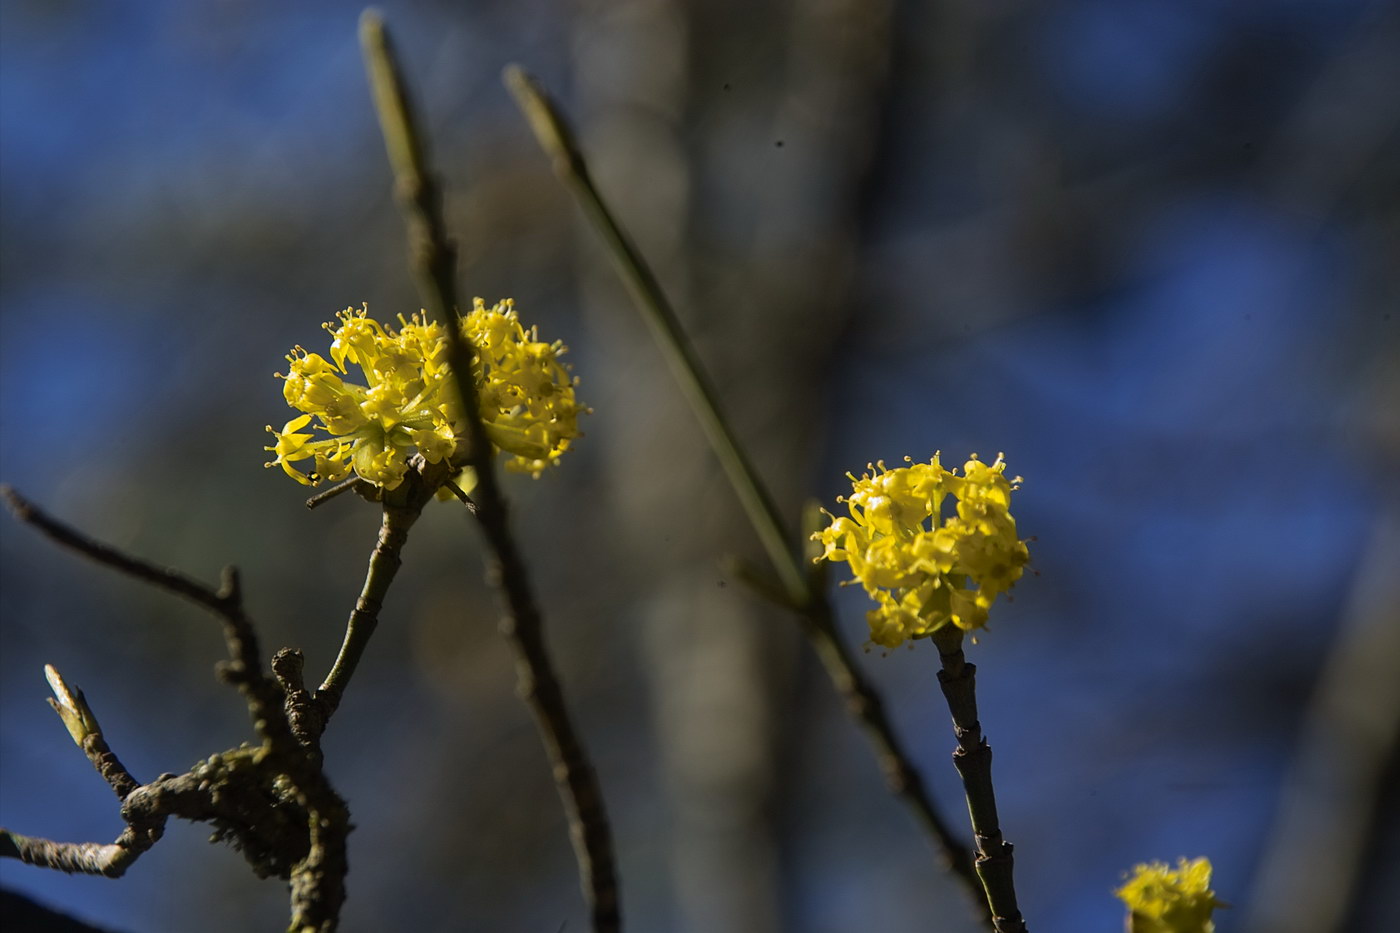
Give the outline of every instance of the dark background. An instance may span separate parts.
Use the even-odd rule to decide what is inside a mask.
[[[754,539],[640,323],[499,83],[501,66],[519,60],[555,90],[578,122],[598,179],[671,291],[744,436],[790,516],[807,495],[832,500],[869,459],[1007,453],[1035,566],[972,650],[1024,912],[1037,931],[1115,930],[1122,920],[1111,890],[1135,861],[1209,855],[1226,932],[1400,929],[1394,749],[1400,677],[1397,313],[1400,308],[1400,19],[1393,4],[1338,0],[1064,0],[1060,2],[548,2],[384,3],[434,140],[468,296],[511,297],[547,339],[565,338],[593,416],[559,470],[508,484],[570,700],[596,760],[614,820],[630,928],[637,931],[970,931],[966,911],[790,624],[718,568],[725,553],[760,558]],[[222,563],[238,562],[267,646],[299,645],[316,675],[328,668],[376,532],[374,508],[349,498],[308,514],[302,489],[263,464],[264,425],[289,417],[273,375],[293,343],[324,350],[323,320],[362,301],[381,319],[418,307],[355,39],[356,6],[328,3],[6,1],[0,8],[0,478],[117,546],[213,580]],[[585,923],[561,812],[482,582],[477,537],[458,507],[441,505],[416,528],[374,644],[328,736],[328,771],[355,813],[345,930],[582,931]],[[110,841],[120,829],[115,803],[43,702],[45,661],[85,689],[114,748],[141,779],[177,770],[251,736],[241,702],[211,676],[221,645],[214,623],[184,605],[69,558],[7,519],[1,522],[0,824],[53,839]],[[286,895],[190,824],[173,823],[165,839],[118,882],[0,863],[0,883],[131,933],[282,929]],[[861,657],[950,817],[963,819],[932,649]],[[864,642],[863,594],[839,598],[850,639]]]

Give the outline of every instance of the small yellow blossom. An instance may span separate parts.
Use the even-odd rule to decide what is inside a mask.
[[[289,406],[303,413],[278,430],[268,427],[275,439],[272,463],[307,486],[346,478],[352,470],[359,478],[391,490],[401,482],[415,452],[431,463],[459,460],[459,441],[466,429],[448,364],[448,334],[440,323],[400,316],[397,329],[369,318],[366,310],[345,309],[326,328],[332,336],[328,359],[297,346],[287,357],[290,365],[282,391]],[[561,456],[578,433],[577,417],[588,410],[575,400],[575,380],[559,358],[567,349],[561,342],[545,343],[521,325],[510,299],[488,308],[477,298],[473,310],[461,319],[462,332],[478,352],[473,373],[486,432],[497,449],[509,455],[507,469],[538,475]],[[314,466],[309,474],[293,464],[311,460]],[[358,368],[359,381],[351,381],[351,366]]]
[[[1015,522],[1009,512],[1010,498],[1021,479],[1006,479],[1004,458],[987,465],[972,455],[960,475],[943,467],[936,453],[929,463],[917,463],[891,470],[879,462],[860,478],[847,474],[854,485],[852,495],[837,500],[846,504],[850,516],[833,517],[830,525],[812,537],[825,546],[820,559],[845,561],[878,607],[867,614],[873,643],[892,648],[912,639],[926,637],[948,624],[970,631],[984,626],[992,603],[1018,580],[1029,558],[1025,543],[1017,538]],[[949,498],[957,504],[951,515],[943,515]]]
[[[1176,870],[1161,862],[1137,865],[1131,878],[1113,893],[1127,905],[1129,911],[1127,926],[1129,933],[1213,933],[1215,926],[1211,918],[1214,908],[1227,905],[1217,899],[1210,885],[1212,866],[1207,858],[1202,857],[1191,861],[1181,857]]]

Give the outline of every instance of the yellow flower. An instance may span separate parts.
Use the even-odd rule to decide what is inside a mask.
[[[577,417],[588,410],[575,401],[575,380],[559,358],[568,350],[562,342],[540,343],[535,327],[525,331],[509,299],[488,310],[478,298],[472,311],[463,318],[463,333],[471,340],[479,355],[475,375],[487,433],[498,448],[514,456],[505,462],[507,469],[539,475],[543,469],[558,459],[579,433]]]
[[[345,309],[326,328],[332,336],[328,359],[297,347],[287,357],[291,368],[284,378],[284,399],[302,415],[289,420],[280,432],[268,426],[275,439],[272,461],[300,483],[311,485],[345,478],[352,471],[363,480],[391,489],[401,482],[415,453],[432,463],[459,460],[459,441],[465,426],[447,360],[447,333],[440,324],[400,316],[398,329],[368,318],[366,310]],[[559,358],[567,349],[561,342],[542,343],[534,330],[525,331],[509,299],[490,308],[477,298],[472,311],[461,320],[462,331],[478,352],[473,372],[486,431],[497,449],[509,455],[507,468],[536,475],[559,458],[578,434],[578,415],[588,410],[575,400],[575,380]],[[293,465],[309,459],[315,464],[309,475]],[[351,366],[358,368],[358,381],[351,381]]]
[[[1175,871],[1162,862],[1136,865],[1132,878],[1114,892],[1129,908],[1128,933],[1213,933],[1215,926],[1211,918],[1213,909],[1227,905],[1217,899],[1210,885],[1212,866],[1207,858],[1202,857],[1191,861],[1181,858]]]
[[[949,624],[968,631],[984,626],[992,603],[1018,580],[1029,557],[1025,543],[1017,538],[1015,522],[1009,512],[1010,498],[1021,479],[1006,479],[1004,458],[987,465],[972,455],[960,474],[944,469],[937,454],[927,464],[905,459],[909,466],[890,470],[881,461],[860,478],[848,474],[854,486],[851,495],[837,500],[845,503],[850,517],[833,517],[830,526],[812,536],[825,546],[820,559],[848,562],[855,579],[879,605],[867,614],[872,642],[889,648],[927,636]],[[950,497],[957,502],[953,515],[945,516],[945,501]]]

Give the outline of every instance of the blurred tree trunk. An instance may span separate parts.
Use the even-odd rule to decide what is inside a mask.
[[[813,431],[821,366],[850,312],[866,179],[876,146],[889,39],[887,6],[839,0],[757,10],[739,3],[684,5],[658,0],[599,5],[580,18],[575,33],[576,94],[585,143],[597,180],[664,283],[719,386],[727,412],[787,514],[796,520],[819,442]],[[660,360],[598,249],[582,247],[582,288],[592,323],[611,352],[603,395],[623,400],[606,417],[616,506],[635,578],[652,584],[641,605],[647,637],[643,649],[656,703],[656,738],[669,795],[671,880],[679,930],[775,931],[782,927],[775,832],[783,734],[794,715],[794,660],[804,657],[793,626],[723,580],[716,558],[735,552],[760,562],[753,535],[677,391]]]
[[[642,890],[671,890],[676,930],[741,930],[765,933],[779,929],[772,809],[776,694],[785,686],[766,659],[773,625],[762,625],[751,602],[723,585],[716,558],[750,537],[689,411],[600,251],[590,243],[582,248],[582,291],[589,316],[611,358],[595,369],[609,384],[597,390],[600,415],[609,396],[615,399],[597,432],[608,431],[609,478],[623,540],[617,543],[632,571],[645,636],[641,647],[655,700],[655,735],[667,797],[666,859],[660,865],[625,864]],[[693,185],[692,170],[680,133],[691,93],[690,24],[684,7],[666,0],[596,4],[577,19],[574,40],[579,123],[597,180],[684,314],[697,312],[687,234]],[[722,330],[730,324],[723,309],[706,306],[703,312]],[[637,877],[665,866],[670,880]]]

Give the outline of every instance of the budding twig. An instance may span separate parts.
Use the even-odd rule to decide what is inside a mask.
[[[104,739],[100,727],[81,690],[68,684],[53,665],[45,665],[45,675],[55,695],[47,700],[63,721],[75,743],[85,754],[98,772],[111,787],[120,799],[124,800],[139,784],[111,750]]]
[[[263,671],[255,630],[244,610],[238,572],[226,567],[218,590],[176,571],[141,560],[85,535],[51,517],[8,487],[0,487],[0,495],[16,517],[62,546],[142,582],[186,598],[216,615],[221,620],[228,660],[220,666],[220,676],[242,694],[262,744],[216,755],[182,776],[167,775],[140,786],[107,747],[95,717],[82,694],[49,665],[45,671],[56,696],[52,703],[72,737],[122,800],[122,817],[128,826],[113,844],[63,843],[0,830],[0,855],[59,870],[118,877],[160,838],[169,816],[214,822],[219,838],[234,838],[259,874],[276,873],[290,880],[292,922],[289,929],[298,933],[333,933],[345,898],[346,840],[350,827],[347,810],[320,768],[320,758],[297,740],[284,709],[285,695],[279,684]]]

